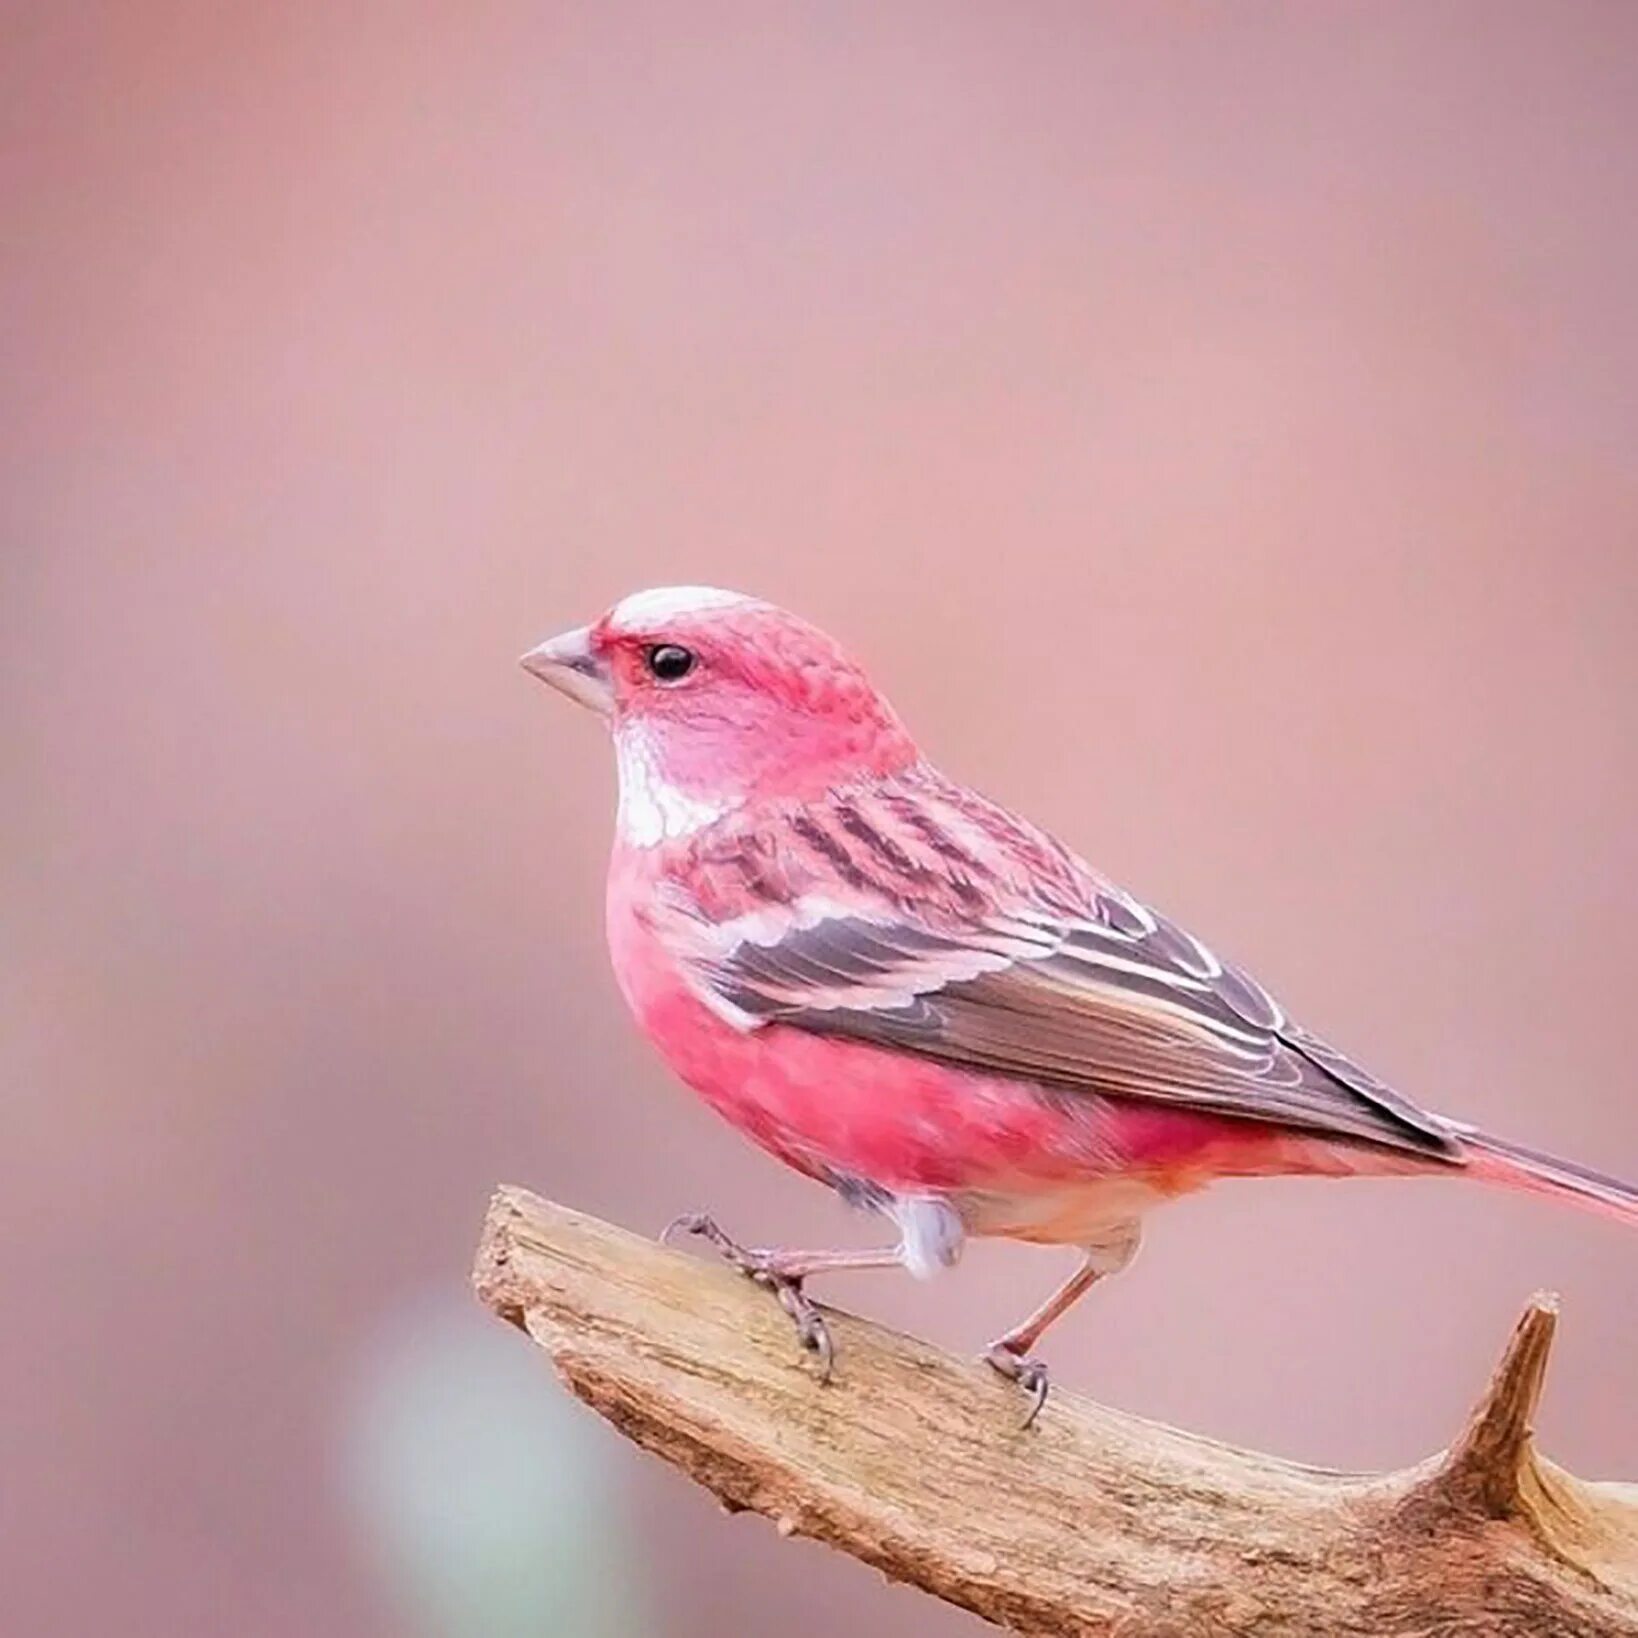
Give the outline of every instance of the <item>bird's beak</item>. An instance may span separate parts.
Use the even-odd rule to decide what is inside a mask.
[[[607,668],[593,650],[590,628],[578,628],[547,640],[523,655],[519,663],[531,674],[600,715],[608,716],[612,711],[613,693]]]

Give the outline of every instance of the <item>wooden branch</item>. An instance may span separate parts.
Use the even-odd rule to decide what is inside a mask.
[[[750,1509],[772,1518],[781,1534],[810,1536],[1001,1625],[1026,1633],[1146,1638],[1441,1635],[1638,1638],[1638,1487],[1579,1481],[1535,1454],[1530,1427],[1557,1319],[1551,1298],[1528,1306],[1487,1392],[1452,1450],[1404,1473],[1368,1477],[1307,1468],[1110,1411],[1057,1389],[1036,1428],[1021,1432],[1018,1393],[985,1369],[858,1318],[830,1313],[838,1360],[833,1382],[821,1388],[769,1294],[729,1271],[510,1188],[494,1197],[474,1278],[483,1301],[545,1348],[568,1387],[629,1437],[710,1488],[730,1510]]]

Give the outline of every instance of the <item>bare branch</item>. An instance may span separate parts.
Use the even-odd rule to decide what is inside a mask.
[[[1522,1494],[1534,1462],[1531,1423],[1539,1400],[1558,1316],[1558,1301],[1555,1295],[1542,1293],[1533,1298],[1520,1319],[1494,1375],[1465,1428],[1441,1463],[1431,1485],[1497,1518],[1514,1516],[1527,1508]]]
[[[545,1348],[568,1387],[637,1443],[680,1467],[728,1505],[767,1515],[782,1533],[811,1536],[1002,1625],[1024,1633],[1159,1638],[1475,1634],[1544,1638],[1638,1638],[1638,1488],[1580,1482],[1535,1455],[1529,1431],[1556,1319],[1553,1303],[1539,1297],[1526,1312],[1483,1401],[1452,1451],[1406,1473],[1367,1477],[1310,1469],[1139,1420],[1057,1391],[1037,1428],[1020,1432],[1017,1396],[987,1371],[856,1317],[830,1314],[839,1354],[834,1383],[821,1389],[793,1344],[788,1321],[765,1293],[732,1273],[510,1188],[492,1202],[475,1277],[482,1300]]]

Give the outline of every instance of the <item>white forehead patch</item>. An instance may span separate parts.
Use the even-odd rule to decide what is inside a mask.
[[[659,627],[676,618],[720,609],[750,605],[757,600],[733,592],[705,586],[676,586],[653,588],[629,595],[614,606],[609,620],[616,630],[643,631]]]

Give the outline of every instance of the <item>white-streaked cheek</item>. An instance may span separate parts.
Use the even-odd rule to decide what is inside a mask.
[[[690,835],[728,813],[732,804],[699,797],[683,791],[665,780],[647,732],[639,725],[627,722],[616,731],[615,740],[619,786],[617,826],[621,839],[631,846],[648,847]]]

